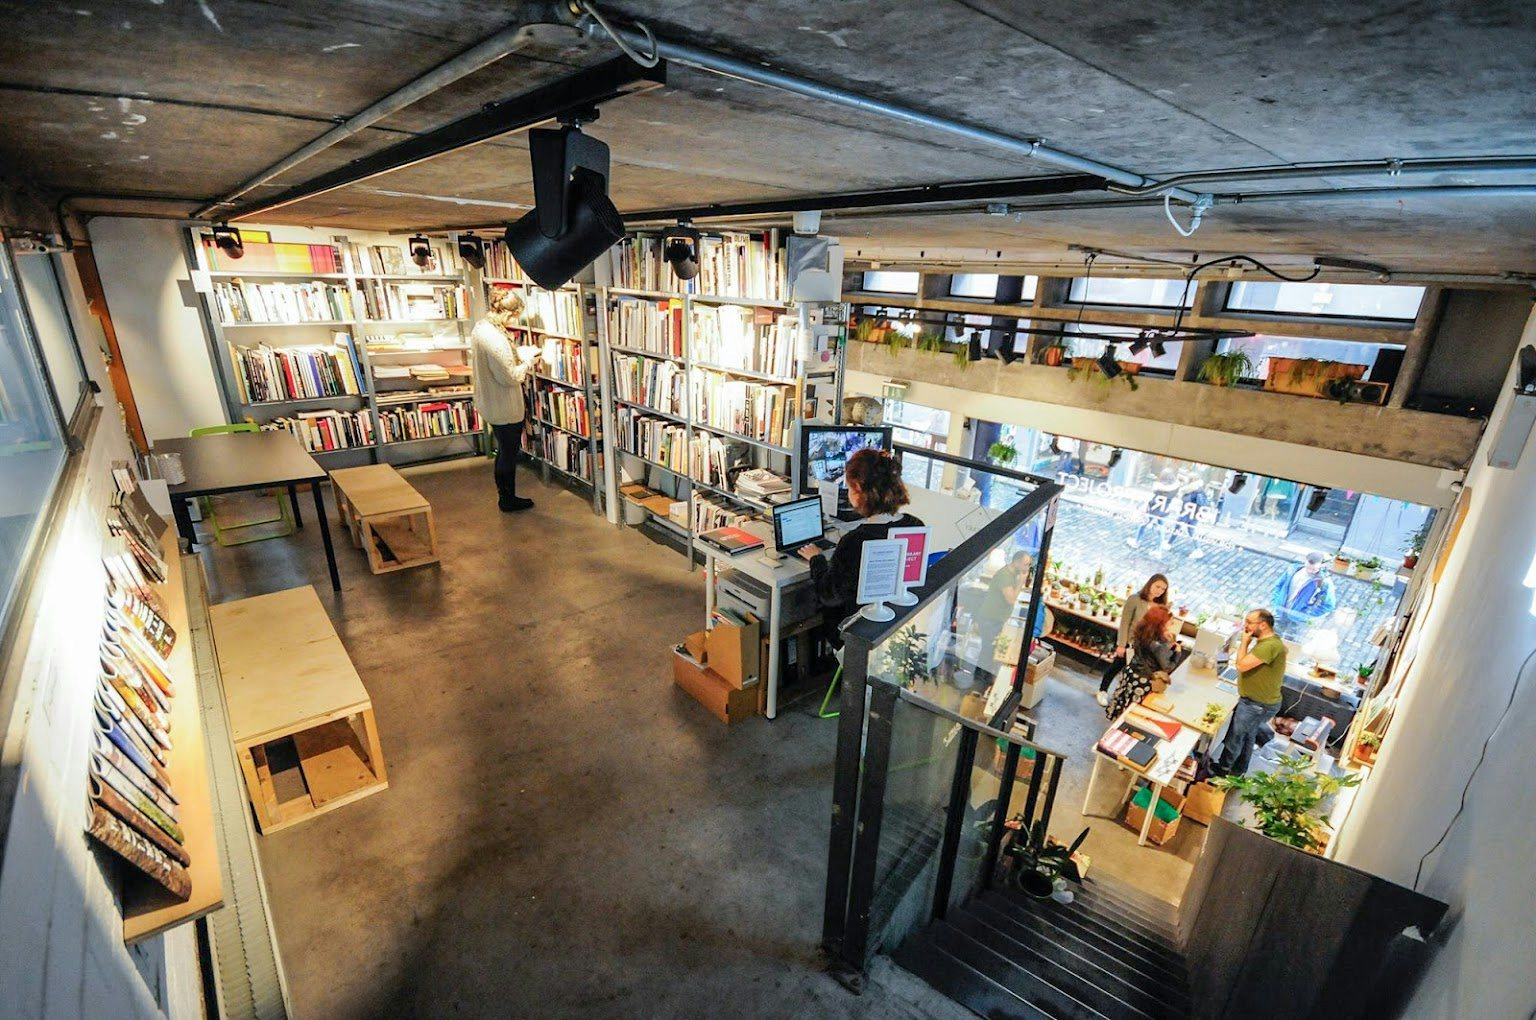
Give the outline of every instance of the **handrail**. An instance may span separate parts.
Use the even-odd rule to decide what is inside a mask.
[[[977,721],[931,701],[912,691],[893,684],[897,689],[897,696],[901,699],[965,727],[976,731],[980,734],[1007,741],[1016,745],[1064,760],[1068,759],[1069,755],[1035,743],[1016,734],[1003,731],[991,726]],[[875,682],[884,683],[890,682],[877,678],[872,678]]]

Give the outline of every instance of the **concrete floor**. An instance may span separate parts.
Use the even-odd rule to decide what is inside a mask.
[[[669,646],[702,622],[702,572],[686,573],[682,557],[592,514],[583,495],[523,479],[538,507],[514,516],[496,512],[488,462],[471,459],[406,472],[434,507],[442,565],[374,577],[351,546],[338,547],[344,592],[330,592],[310,500],[308,527],[298,536],[203,553],[212,602],[314,583],[374,702],[391,788],[259,841],[277,937],[296,1013],[302,1017],[505,1016],[522,1017],[958,1017],[970,1015],[901,970],[882,964],[863,997],[854,997],[821,972],[818,960],[831,790],[834,723],[814,719],[814,698],[780,714],[727,729],[670,682]]]

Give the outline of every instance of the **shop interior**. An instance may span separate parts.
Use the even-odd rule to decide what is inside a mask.
[[[994,11],[897,7],[859,18],[805,5],[344,4],[328,13],[246,2],[26,11],[1,44],[17,70],[0,113],[0,1016],[745,1016],[964,1018],[1518,1015],[1530,976],[1512,949],[1528,905],[1520,748],[1532,736],[1523,708],[1536,638],[1536,323],[1523,121],[1489,111],[1487,155],[1458,148],[1464,110],[1410,83],[1418,102],[1368,131],[1368,161],[1326,102],[1303,116],[1243,66],[1244,115],[1193,95],[1193,69],[1151,15],[1121,49],[1026,31]],[[1054,75],[1040,66],[1013,85],[997,32],[1084,82],[1048,94],[1074,144],[1005,131]],[[1106,129],[1106,111],[1168,129],[1179,156]],[[1484,24],[1448,26],[1447,52],[1492,52]],[[1354,89],[1360,75],[1331,65],[1315,76]],[[1230,92],[1229,77],[1202,70],[1198,91]],[[942,52],[905,54],[918,25]]]

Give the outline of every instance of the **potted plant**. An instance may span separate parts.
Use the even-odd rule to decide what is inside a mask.
[[[1380,747],[1381,735],[1368,731],[1364,731],[1358,740],[1352,754],[1353,758],[1360,763],[1366,765],[1373,765]]]
[[[1036,360],[1038,364],[1057,368],[1063,364],[1069,349],[1067,344],[1058,337],[1038,347],[1036,351]]]
[[[1314,771],[1312,760],[1304,755],[1281,757],[1273,771],[1256,771],[1240,776],[1219,777],[1211,781],[1216,788],[1238,791],[1242,799],[1254,809],[1257,829],[1268,837],[1310,853],[1320,853],[1326,844],[1320,833],[1323,821],[1317,813],[1320,803],[1343,788],[1357,786],[1361,779],[1357,776],[1334,777]]]
[[[1375,672],[1376,667],[1372,664],[1361,663],[1356,667],[1357,681],[1362,686],[1367,685],[1370,681]]]
[[[987,453],[989,459],[1000,466],[1011,467],[1017,459],[1017,448],[1011,444],[1000,440],[989,445]]]
[[[928,353],[941,353],[943,348],[944,340],[942,332],[920,329],[913,338],[913,345],[916,350]]]
[[[1275,392],[1321,398],[1330,396],[1330,385],[1335,379],[1358,380],[1363,377],[1370,366],[1323,359],[1296,359],[1270,356],[1267,360],[1268,367],[1263,389]]]
[[[1353,569],[1354,575],[1358,578],[1365,580],[1372,580],[1384,565],[1378,556],[1368,556],[1355,561]]]
[[[1403,563],[1404,569],[1413,569],[1416,565],[1426,543],[1433,521],[1433,517],[1429,516],[1409,540],[1408,546],[1405,552]]]
[[[866,317],[858,320],[853,331],[853,338],[859,342],[878,343],[884,340],[884,335],[877,335],[878,325],[875,319]]]
[[[1335,554],[1333,562],[1333,569],[1339,573],[1348,573],[1352,562],[1350,558],[1341,551]]]
[[[1245,380],[1257,376],[1256,368],[1248,353],[1240,348],[1222,353],[1213,353],[1203,360],[1197,372],[1197,380],[1219,386],[1233,387]]]
[[[1013,882],[1022,892],[1039,899],[1049,899],[1056,891],[1056,879],[1062,878],[1081,884],[1081,873],[1072,858],[1084,842],[1090,830],[1086,827],[1069,846],[1054,845],[1046,833],[1046,823],[1042,818],[1026,829],[1021,816],[1004,824],[1015,834],[1005,847],[1005,862],[1013,871]]]

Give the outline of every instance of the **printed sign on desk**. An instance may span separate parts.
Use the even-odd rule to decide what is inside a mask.
[[[906,549],[904,565],[901,581],[906,588],[925,584],[928,564],[928,545],[930,534],[930,528],[926,526],[911,527],[890,529],[887,534],[889,539],[902,541]]]
[[[899,594],[906,555],[906,542],[894,539],[868,541],[863,543],[857,589],[856,599],[860,604],[881,603]]]

